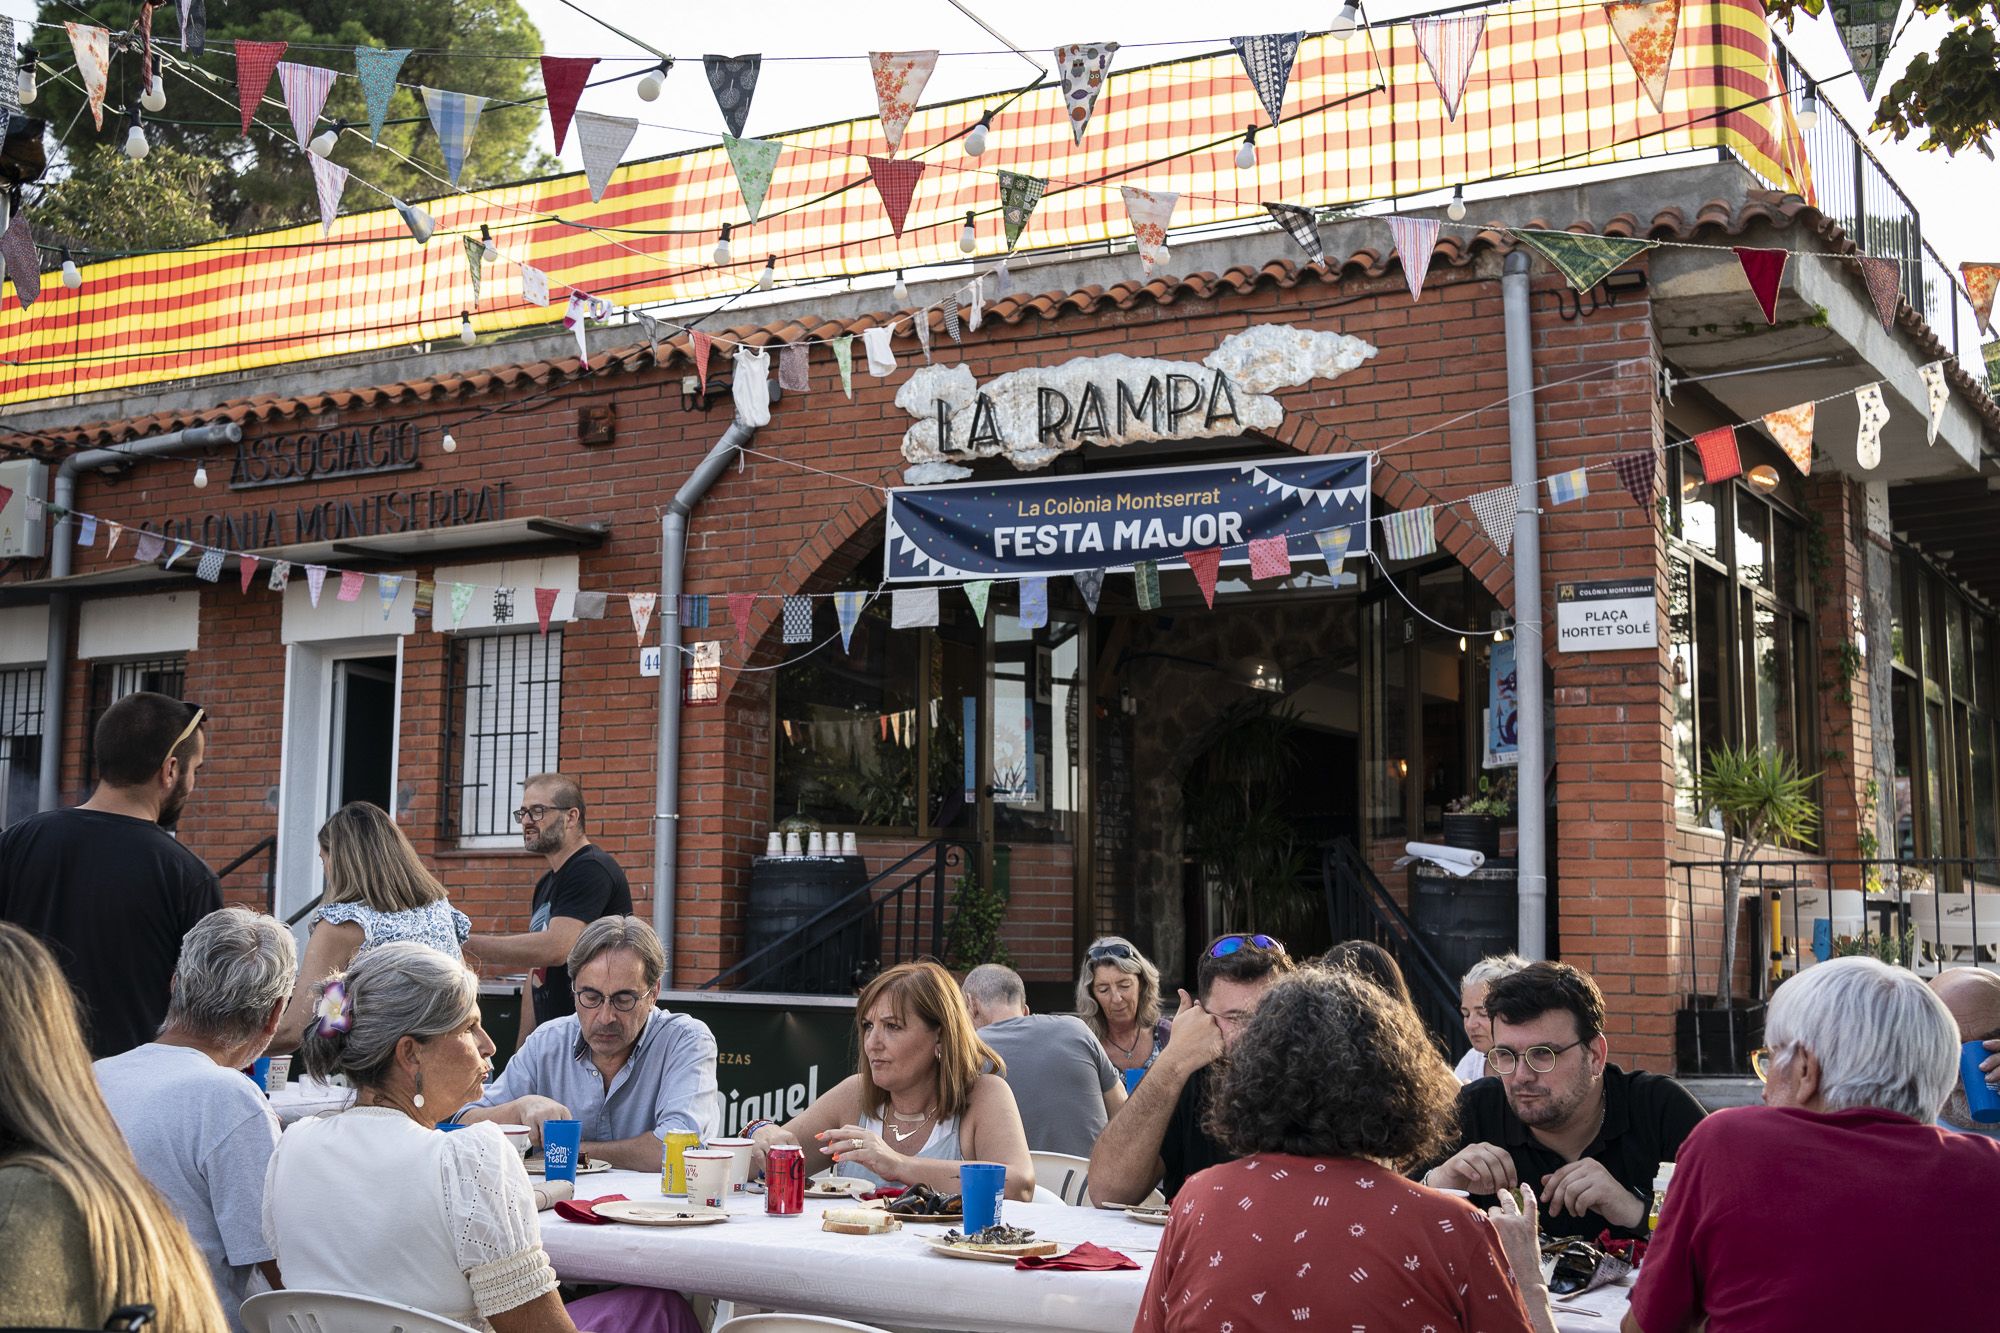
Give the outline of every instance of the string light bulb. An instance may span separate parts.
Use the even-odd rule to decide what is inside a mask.
[[[1463,221],[1467,214],[1462,185],[1454,186],[1452,198],[1447,207],[1447,215],[1450,220],[1456,222]]]
[[[725,223],[721,225],[719,238],[712,252],[713,265],[719,268],[727,266],[731,260],[729,240],[732,228],[731,224]]]
[[[904,277],[903,270],[898,269],[892,291],[895,301],[900,304],[905,304],[909,303],[910,295]]]
[[[157,113],[165,109],[167,101],[162,74],[156,69],[150,78],[145,93],[140,97],[141,104],[148,113]]]
[[[980,120],[967,135],[964,144],[964,150],[967,156],[975,158],[980,157],[986,149],[992,120],[995,114],[994,109],[989,109],[982,116]]]
[[[441,448],[444,453],[450,454],[456,452],[458,445],[454,435],[448,431],[443,435],[441,442]]]
[[[1796,117],[1797,124],[1802,131],[1814,128],[1820,118],[1821,108],[1816,82],[1808,81]],[[23,101],[28,100],[24,94]]]
[[[643,101],[652,102],[658,99],[662,93],[671,62],[663,62],[654,68],[647,71],[639,80],[637,90],[639,96]]]
[[[477,334],[468,312],[462,311],[459,338],[462,344],[468,346],[475,345],[477,338]]]
[[[977,249],[977,238],[975,224],[975,215],[974,211],[968,211],[960,234],[959,245],[960,251],[969,255]]]
[[[193,477],[193,486],[197,489],[205,489],[209,484],[209,477],[204,461],[198,461],[197,469]]]
[[[71,290],[79,290],[83,284],[82,276],[67,247],[62,250],[61,276],[64,286]]]
[[[135,103],[131,111],[130,127],[124,142],[123,151],[128,158],[134,161],[142,161],[150,153],[150,145],[142,126],[140,108]]]
[[[482,223],[480,228],[481,242],[481,260],[484,265],[490,266],[497,260],[498,254],[488,224]]]
[[[344,121],[336,119],[310,141],[307,150],[314,155],[323,159],[329,159],[337,147],[340,135],[344,132],[346,125]]]
[[[1235,164],[1238,170],[1249,170],[1255,167],[1257,160],[1255,141],[1257,127],[1253,124],[1247,128],[1244,141],[1235,154]]]
[[[1469,646],[1468,637],[1462,634],[1459,640],[1459,649],[1462,653],[1468,650]]]
[[[775,280],[775,256],[767,257],[766,264],[761,272],[756,285],[759,291],[772,291]]]
[[[39,56],[33,47],[23,47],[21,54],[17,86],[19,102],[24,106],[32,104],[38,95],[37,70]]]
[[[1329,23],[1328,31],[1330,35],[1343,42],[1350,41],[1361,27],[1358,16],[1358,0],[1344,0],[1337,14]]]

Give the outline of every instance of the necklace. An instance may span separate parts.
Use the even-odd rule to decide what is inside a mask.
[[[924,1124],[930,1120],[936,1109],[935,1105],[919,1115],[907,1116],[895,1111],[892,1105],[883,1118],[884,1129],[900,1144],[913,1137]],[[889,1123],[891,1116],[912,1126],[907,1129],[898,1129]]]
[[[1133,1039],[1128,1043],[1120,1044],[1111,1033],[1108,1025],[1106,1032],[1107,1044],[1128,1058],[1133,1056],[1141,1036],[1139,1028],[1135,1025]]]

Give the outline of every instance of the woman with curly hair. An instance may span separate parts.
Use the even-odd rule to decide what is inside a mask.
[[[1209,1103],[1208,1128],[1238,1159],[1193,1175],[1176,1195],[1134,1333],[1182,1333],[1214,1329],[1223,1311],[1239,1333],[1335,1326],[1521,1333],[1533,1327],[1491,1222],[1467,1202],[1408,1180],[1398,1170],[1448,1147],[1458,1086],[1413,1011],[1372,982],[1346,971],[1310,968],[1280,982],[1263,1000],[1241,1035]]]

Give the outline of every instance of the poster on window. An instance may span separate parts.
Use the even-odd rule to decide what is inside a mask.
[[[992,747],[992,799],[997,803],[1034,811],[1043,809],[1037,770],[1038,759],[1035,743],[1035,701],[1030,694],[1013,699],[996,699]]]
[[[721,639],[698,642],[692,645],[688,657],[684,702],[689,706],[712,705],[719,702],[719,685],[721,669]]]
[[[1519,766],[1518,680],[1513,639],[1492,645],[1488,674],[1489,686],[1486,719],[1485,766],[1490,768]]]

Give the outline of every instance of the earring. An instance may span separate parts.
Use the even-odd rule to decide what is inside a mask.
[[[419,1110],[423,1109],[426,1103],[422,1090],[422,1078],[421,1071],[417,1070],[414,1076],[414,1081],[416,1090],[413,1099],[414,1106]]]

